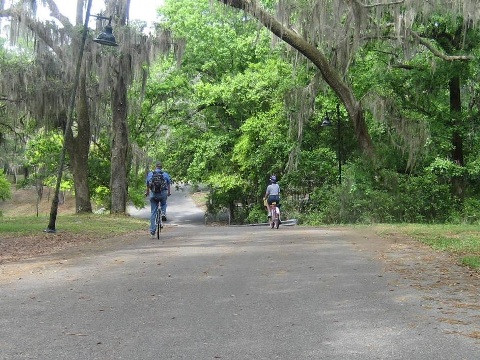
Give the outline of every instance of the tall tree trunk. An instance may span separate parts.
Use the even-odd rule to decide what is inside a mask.
[[[110,181],[111,195],[111,212],[119,214],[126,212],[126,205],[128,196],[127,169],[127,165],[129,145],[129,139],[127,117],[128,113],[127,94],[127,89],[131,75],[131,58],[126,44],[120,44],[120,52],[114,73],[116,76],[112,92],[112,128],[111,159],[111,177]],[[118,16],[118,25],[125,28],[129,10],[130,0],[112,0],[107,8],[113,12],[114,8]]]
[[[74,184],[76,209],[76,213],[91,213],[92,211],[88,181],[88,162],[91,134],[90,119],[88,109],[88,102],[86,90],[86,73],[83,67],[79,79],[77,94],[78,94],[75,102],[76,112],[76,128],[75,135],[72,128],[66,129],[65,134],[66,152],[67,150],[71,163],[71,168]],[[84,0],[77,0],[76,24],[78,26],[82,25],[84,18],[83,10],[84,4]],[[82,41],[78,37],[77,41]],[[78,53],[73,56],[79,56]]]
[[[71,128],[66,130],[66,146],[71,162],[75,193],[76,213],[91,213],[92,211],[88,181],[88,162],[91,132],[90,125],[90,120],[88,112],[85,75],[83,71],[79,83],[78,96],[76,106],[77,134],[74,134]]]
[[[129,145],[129,141],[127,121],[127,84],[124,75],[125,71],[129,71],[128,60],[128,55],[122,54],[119,59],[117,77],[112,96],[112,107],[113,111],[112,126],[111,166],[111,213],[125,213],[127,200],[127,158]]]
[[[450,109],[453,129],[452,140],[452,161],[458,165],[464,167],[463,140],[459,127],[459,120],[461,113],[461,103],[460,80],[459,76],[455,76],[450,79],[449,85],[450,97]],[[452,178],[452,184],[454,195],[461,199],[462,199],[464,195],[465,182],[462,176],[456,176]]]
[[[284,25],[259,5],[256,0],[217,0],[220,2],[232,7],[240,9],[250,14],[258,20],[269,30],[275,35],[293,47],[311,61],[319,70],[324,80],[336,94],[345,107],[349,115],[359,146],[367,156],[374,156],[374,149],[364,117],[364,111],[360,102],[356,100],[352,87],[351,87],[343,81],[338,73],[325,56],[315,45],[310,43],[301,36]]]

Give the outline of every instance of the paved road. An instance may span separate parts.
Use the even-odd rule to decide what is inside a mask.
[[[190,188],[187,186],[179,186],[179,188],[172,191],[172,195],[168,198],[167,205],[167,211],[168,221],[166,225],[172,226],[176,226],[180,224],[184,227],[195,225],[202,225],[205,223],[204,218],[205,212],[195,206],[195,203],[189,195]],[[150,204],[149,201],[144,209],[138,209],[132,206],[127,207],[127,212],[132,216],[146,219],[150,219]]]
[[[60,261],[11,281],[0,281],[0,359],[200,359],[253,359],[409,359],[433,360],[480,359],[480,344],[474,338],[462,335],[462,325],[439,320],[442,315],[423,291],[411,286],[396,272],[386,270],[377,253],[360,248],[354,234],[340,230],[310,229],[295,226],[272,230],[266,227],[209,227],[201,225],[200,210],[194,210],[187,195],[178,193],[170,200],[169,223],[160,241],[150,239],[148,233],[124,245],[97,254]],[[181,210],[181,197],[192,211],[190,219]],[[476,326],[479,322],[478,315],[468,326]]]

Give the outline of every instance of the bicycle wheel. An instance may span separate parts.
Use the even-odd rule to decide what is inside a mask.
[[[275,216],[275,221],[274,221],[276,229],[278,229],[280,224],[280,220],[278,214],[278,212]]]
[[[275,225],[275,214],[274,210],[271,209],[270,212],[270,227],[273,229]]]

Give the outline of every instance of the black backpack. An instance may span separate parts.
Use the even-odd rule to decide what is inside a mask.
[[[159,193],[162,191],[167,189],[167,182],[163,174],[163,172],[154,171],[153,174],[152,178],[150,182],[150,189],[155,193]]]

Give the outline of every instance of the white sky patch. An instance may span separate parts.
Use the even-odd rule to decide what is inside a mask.
[[[147,21],[147,27],[144,32],[148,33],[149,29],[153,27],[153,22],[158,21],[157,16],[157,9],[163,5],[164,0],[131,0],[129,16],[130,21],[137,20]],[[61,13],[69,18],[73,25],[75,23],[76,7],[76,0],[56,0],[56,3]],[[104,0],[93,0],[92,3],[91,14],[99,14],[105,11]],[[45,7],[44,9],[39,1],[38,17],[41,19],[49,19],[49,12]],[[8,20],[4,20],[0,19],[0,37],[5,38],[9,28],[5,26]],[[9,8],[11,4],[16,2],[16,0],[6,0],[3,8]],[[90,20],[94,21],[93,16]],[[106,13],[104,16],[108,16]]]
[[[130,5],[129,17],[130,21],[135,20],[147,21],[147,27],[152,27],[153,22],[157,21],[157,9],[163,5],[163,0],[131,0]],[[69,18],[72,23],[75,23],[76,7],[76,0],[56,0],[56,3],[61,13]],[[110,16],[105,13],[104,0],[93,0],[92,2],[91,15],[96,14],[103,13],[104,16]],[[45,8],[39,8],[39,18],[49,18],[49,11]],[[6,6],[8,6],[9,1],[7,0]]]

